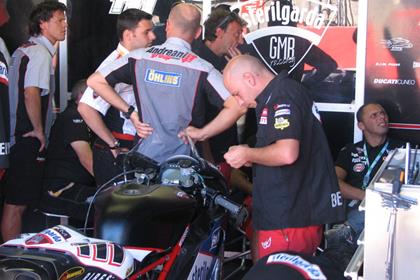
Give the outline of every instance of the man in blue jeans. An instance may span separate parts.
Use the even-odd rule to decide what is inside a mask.
[[[388,137],[388,116],[382,105],[375,103],[368,103],[360,107],[356,115],[358,126],[363,131],[363,140],[359,142],[346,145],[340,152],[335,163],[335,170],[338,178],[340,189],[344,198],[347,199],[347,219],[345,223],[341,224],[326,232],[327,242],[328,246],[343,242],[347,242],[351,245],[356,245],[356,240],[364,228],[364,212],[357,211],[360,203],[365,197],[365,190],[387,156],[389,152],[396,148],[403,146],[403,142]]]

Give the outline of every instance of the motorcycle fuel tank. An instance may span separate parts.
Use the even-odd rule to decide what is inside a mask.
[[[196,200],[178,188],[173,186],[157,185],[145,185],[133,183],[127,183],[116,190],[105,193],[95,202],[96,222],[96,237],[115,242],[124,246],[132,246],[165,249],[175,244],[179,239],[195,213],[196,209]]]

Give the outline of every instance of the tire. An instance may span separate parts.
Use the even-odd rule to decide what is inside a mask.
[[[5,280],[49,280],[50,278],[44,269],[29,261],[23,260],[9,259],[5,259],[0,261],[0,279]]]

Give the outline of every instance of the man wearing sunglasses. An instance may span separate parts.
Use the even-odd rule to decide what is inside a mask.
[[[201,42],[197,42],[192,50],[205,60],[211,63],[215,68],[221,72],[230,58],[239,54],[238,45],[243,43],[242,29],[246,24],[244,20],[239,17],[237,13],[229,11],[229,9],[217,7],[212,12],[204,23],[205,31],[205,39]],[[209,149],[204,148],[206,158],[218,165],[220,169],[224,174],[227,180],[229,180],[230,175],[230,166],[226,164],[222,154],[228,151],[229,147],[237,144],[237,128],[236,124],[222,133],[208,140]],[[221,111],[207,102],[206,107],[206,122],[210,121]]]

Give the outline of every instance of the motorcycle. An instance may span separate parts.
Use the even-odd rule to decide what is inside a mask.
[[[246,209],[227,198],[227,186],[223,176],[215,166],[201,158],[195,149],[191,142],[192,156],[181,155],[173,156],[160,165],[147,157],[131,152],[126,155],[124,165],[137,166],[134,170],[122,172],[124,179],[121,183],[103,186],[93,198],[95,206],[95,238],[89,237],[69,226],[59,225],[44,230],[38,233],[25,234],[0,246],[0,279],[58,279],[62,280],[73,279],[95,280],[118,279],[221,279],[224,250],[226,216],[227,212],[239,224],[243,222],[247,215]]]

